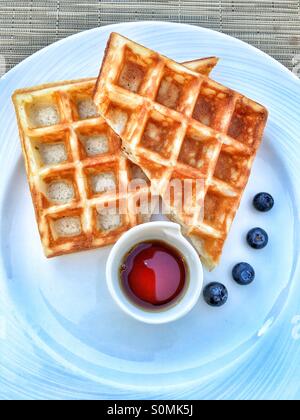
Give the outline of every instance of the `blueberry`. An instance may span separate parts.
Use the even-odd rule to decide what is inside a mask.
[[[252,283],[254,281],[255,277],[255,272],[253,268],[250,264],[243,262],[238,264],[233,268],[232,275],[234,279],[238,284],[243,285],[248,285]]]
[[[228,292],[226,288],[223,284],[215,282],[213,282],[206,286],[204,290],[204,298],[207,304],[211,306],[218,307],[222,306],[227,302],[228,298]]]
[[[255,249],[261,249],[267,246],[269,240],[268,235],[263,229],[259,228],[255,228],[251,230],[250,230],[247,236],[247,241],[250,246]]]
[[[259,211],[263,212],[267,212],[271,210],[274,206],[274,200],[272,196],[268,193],[263,192],[258,194],[254,197],[253,203],[254,207]]]

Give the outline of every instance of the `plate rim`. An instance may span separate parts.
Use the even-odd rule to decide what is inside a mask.
[[[5,79],[18,70],[19,66],[23,65],[25,61],[29,62],[37,56],[44,54],[50,49],[57,47],[72,39],[80,38],[83,34],[97,32],[103,29],[111,28],[113,33],[113,28],[116,28],[120,26],[129,26],[133,25],[136,26],[145,25],[150,26],[154,25],[173,26],[179,26],[195,29],[201,32],[210,32],[216,34],[221,38],[233,40],[236,42],[241,43],[246,47],[262,56],[268,60],[269,60],[281,70],[282,70],[296,82],[300,83],[300,79],[290,70],[280,62],[267,53],[245,41],[244,41],[225,33],[217,31],[213,29],[195,25],[178,22],[170,22],[155,20],[146,20],[144,21],[134,21],[114,23],[81,31],[56,41],[46,46],[30,55],[17,64],[8,71],[0,78],[0,82],[5,81]]]

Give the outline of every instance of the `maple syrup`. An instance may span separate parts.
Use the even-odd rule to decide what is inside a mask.
[[[185,289],[187,281],[187,269],[184,257],[175,249],[166,243],[159,241],[146,241],[137,245],[125,256],[120,269],[120,280],[122,289],[132,302],[146,309],[161,309],[170,306],[180,299]]]

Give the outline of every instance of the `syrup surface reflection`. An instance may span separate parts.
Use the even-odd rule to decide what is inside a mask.
[[[124,258],[120,271],[120,279],[122,288],[131,301],[140,306],[146,309],[156,310],[168,307],[176,303],[183,294],[187,281],[187,270],[184,258],[178,251],[166,243],[158,241],[147,241],[136,245]]]

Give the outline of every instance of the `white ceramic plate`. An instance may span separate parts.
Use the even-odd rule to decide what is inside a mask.
[[[297,339],[296,315],[300,314],[298,257],[299,253],[300,83],[288,70],[263,53],[233,38],[205,29],[175,24],[149,22],[114,25],[79,34],[51,46],[29,58],[7,74],[0,82],[0,174],[1,247],[0,256],[0,396],[10,398],[254,398],[300,397],[299,384],[299,370],[300,343]],[[43,256],[21,155],[16,123],[10,97],[14,89],[53,81],[97,75],[107,38],[114,30],[179,61],[214,55],[222,59],[212,77],[266,105],[271,111],[263,145],[257,159],[240,209],[227,243],[221,265],[211,274],[205,273],[205,281],[217,280],[226,283],[230,294],[228,304],[220,309],[209,308],[202,300],[188,316],[172,324],[159,326],[142,324],[124,315],[111,299],[106,287],[104,267],[110,249],[99,250],[47,260]],[[234,284],[230,274],[233,264],[248,260],[255,268],[258,275],[254,284],[244,288]],[[255,226],[265,227],[270,236],[270,246],[259,252],[250,249],[245,242],[246,231]],[[261,215],[251,207],[252,196],[261,191],[272,192],[276,201],[274,211]]]

